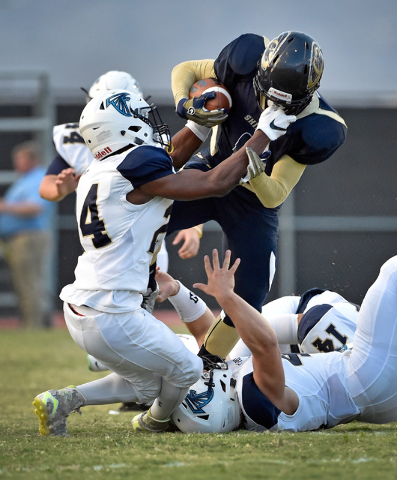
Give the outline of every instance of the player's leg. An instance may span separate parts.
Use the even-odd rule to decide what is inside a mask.
[[[115,373],[103,378],[77,387],[77,391],[84,399],[84,404],[78,406],[134,401],[138,403],[150,403],[158,397],[152,408],[152,416],[161,423],[159,430],[167,429],[169,417],[189,388],[199,377],[202,371],[202,361],[186,348],[183,343],[171,330],[148,313],[141,309],[133,313],[119,314],[105,314],[97,312],[97,315],[85,316],[78,315],[65,304],[64,313],[70,334],[77,344],[100,361]],[[69,412],[61,413],[65,420]],[[49,433],[52,433],[50,420]]]
[[[277,234],[278,221],[276,215],[264,215],[263,212],[252,209],[239,219],[239,223],[232,228],[228,229],[224,226],[227,235],[228,245],[232,252],[232,263],[237,258],[242,259],[235,276],[235,292],[260,312],[263,303],[269,291],[275,273],[277,248]],[[225,358],[240,338],[229,317],[225,315],[223,319],[219,317],[208,333],[203,346],[200,351],[200,355],[205,356],[209,354]]]
[[[346,364],[347,384],[355,404],[362,410],[359,420],[375,423],[384,423],[397,420],[397,384],[395,380],[397,368],[397,256],[390,258],[382,267],[378,278],[368,291],[364,299],[358,316],[357,327],[353,342],[353,348]]]

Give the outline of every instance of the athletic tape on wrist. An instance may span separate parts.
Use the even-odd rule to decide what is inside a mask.
[[[188,120],[186,124],[187,129],[188,128],[203,142],[206,140],[212,128],[208,127],[199,125],[196,123],[190,120]]]
[[[178,280],[177,282],[180,286],[179,292],[174,296],[167,298],[174,307],[183,322],[187,323],[195,321],[205,313],[207,307],[203,300],[188,289],[181,283]]]

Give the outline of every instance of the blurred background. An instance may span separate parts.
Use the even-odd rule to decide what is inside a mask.
[[[184,123],[174,112],[170,81],[173,66],[184,60],[215,58],[226,44],[241,34],[249,32],[273,37],[285,30],[303,31],[314,37],[323,49],[326,67],[319,92],[337,109],[348,125],[347,141],[329,161],[307,168],[301,180],[281,209],[278,272],[268,300],[287,294],[300,294],[313,286],[334,289],[353,302],[360,303],[367,289],[374,280],[382,263],[397,252],[396,126],[397,122],[397,2],[393,0],[334,0],[327,2],[308,0],[261,1],[219,0],[184,1],[130,0],[34,0],[0,0],[0,190],[0,197],[15,179],[10,153],[14,145],[24,140],[37,139],[43,144],[46,164],[51,161],[55,153],[52,144],[52,125],[77,121],[86,99],[81,87],[88,89],[98,76],[110,70],[123,70],[132,74],[152,101],[160,106],[163,118],[175,133]],[[48,289],[56,311],[62,308],[57,294],[64,285],[73,281],[73,271],[80,251],[74,215],[74,194],[58,204],[53,231],[54,247],[48,269]],[[214,247],[222,248],[222,236],[217,224],[205,224],[199,255],[191,260],[181,260],[171,241],[167,242],[170,259],[169,272],[188,286],[205,278],[201,258]],[[0,258],[0,319],[16,315],[17,305],[4,259]],[[214,309],[213,299],[205,297]]]

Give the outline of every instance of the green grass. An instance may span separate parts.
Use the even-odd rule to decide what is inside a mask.
[[[99,377],[104,374],[89,372],[86,367],[85,353],[76,346],[65,329],[41,332],[24,332],[16,330],[0,330],[1,407],[0,412],[0,479],[93,479],[196,480],[287,479],[299,480],[318,479],[397,479],[397,423],[379,426],[354,423],[321,432],[262,434],[241,431],[228,434],[193,434],[169,433],[158,435],[133,434],[129,425],[134,412],[109,416],[109,408],[117,409],[119,405],[82,408],[82,416],[73,413],[68,420],[69,438],[41,437],[38,432],[38,422],[31,403],[35,395],[50,388],[60,388],[70,384],[80,384]]]

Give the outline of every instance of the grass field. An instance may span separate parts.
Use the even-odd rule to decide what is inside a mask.
[[[157,435],[131,433],[130,422],[134,412],[112,415],[108,413],[110,409],[117,409],[119,405],[82,408],[82,416],[73,413],[68,420],[69,438],[41,437],[38,432],[38,422],[31,403],[35,395],[50,388],[59,388],[72,384],[81,384],[104,374],[89,372],[86,366],[85,353],[76,346],[65,329],[39,332],[28,332],[2,329],[0,333],[1,406],[0,413],[0,479],[112,479],[174,480],[267,479],[380,479],[397,479],[397,423],[379,426],[370,426],[356,422],[327,431],[302,433],[258,434],[242,431],[225,434],[195,434],[169,433]]]

